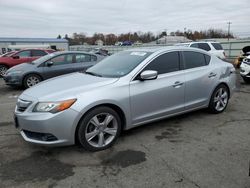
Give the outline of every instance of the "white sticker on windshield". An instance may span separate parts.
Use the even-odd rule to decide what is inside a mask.
[[[144,56],[148,53],[144,52],[131,52],[130,56],[131,55],[142,56]]]

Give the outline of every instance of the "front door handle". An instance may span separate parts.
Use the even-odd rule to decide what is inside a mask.
[[[173,87],[177,88],[182,86],[184,83],[179,81],[176,81],[173,85]]]
[[[217,74],[212,72],[208,75],[209,78],[216,77]]]

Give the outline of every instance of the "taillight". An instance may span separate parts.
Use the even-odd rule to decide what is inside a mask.
[[[225,58],[226,58],[226,54],[227,53],[223,52]]]

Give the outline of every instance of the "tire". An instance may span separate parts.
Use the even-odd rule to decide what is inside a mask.
[[[79,126],[76,134],[78,141],[82,147],[89,151],[98,151],[106,149],[113,145],[119,136],[121,131],[121,119],[117,112],[112,109],[108,107],[102,106],[103,107],[99,107],[95,108],[86,114],[82,119],[79,124]],[[108,123],[105,123],[105,119],[106,121]]]
[[[6,72],[8,69],[8,67],[4,65],[1,65],[0,63],[0,77],[3,77]]]
[[[26,89],[31,87],[41,82],[42,80],[42,79],[39,75],[35,74],[30,74],[26,76],[25,77],[23,81],[23,84]]]
[[[217,86],[214,91],[212,95],[209,103],[209,107],[208,108],[209,112],[216,114],[221,113],[225,110],[228,104],[229,98],[229,91],[227,87],[223,84]]]
[[[250,84],[250,78],[244,77],[242,77],[245,83]]]

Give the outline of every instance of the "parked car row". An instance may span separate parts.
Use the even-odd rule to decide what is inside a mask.
[[[6,71],[3,77],[7,85],[16,86],[24,86],[25,88],[29,88],[39,83],[44,80],[54,77],[74,72],[87,71],[85,70],[94,65],[105,57],[95,54],[85,52],[81,52],[77,51],[78,52],[69,51],[71,52],[55,52],[44,56],[31,62],[27,63],[23,63],[15,66]]]
[[[0,57],[0,76],[3,76],[9,68],[10,68],[19,64],[24,63],[31,62],[45,55],[55,52],[55,50],[47,49],[49,50],[39,49],[27,49],[19,51],[15,52],[8,52],[8,53],[1,56]]]
[[[97,151],[110,147],[116,140],[121,132],[146,123],[156,121],[168,117],[199,109],[206,108],[213,113],[220,113],[225,110],[235,88],[236,75],[234,66],[203,50],[183,47],[166,47],[164,48],[151,48],[133,49],[117,53],[104,59],[90,68],[84,73],[74,73],[54,78],[43,82],[23,92],[18,99],[15,111],[15,124],[24,139],[29,142],[38,144],[54,146],[59,145],[71,145],[79,142],[86,150]],[[51,75],[58,64],[73,60],[75,66],[77,60],[89,55],[91,61],[92,55],[70,52],[71,54],[54,53],[46,56],[30,64],[20,65],[16,70],[35,70],[42,69],[47,71],[42,75]]]

